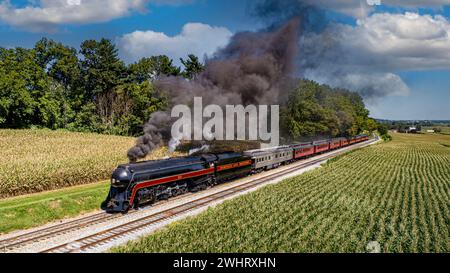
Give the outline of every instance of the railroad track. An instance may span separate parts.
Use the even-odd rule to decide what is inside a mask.
[[[186,213],[200,209],[212,204],[267,183],[276,178],[293,173],[299,170],[319,163],[349,151],[348,149],[343,151],[321,157],[266,176],[252,180],[250,182],[239,185],[199,198],[194,201],[185,203],[132,221],[77,239],[71,242],[56,246],[40,252],[47,253],[60,253],[83,252],[94,250],[102,245],[107,244],[116,240],[126,238],[174,218],[181,216]],[[365,146],[378,140],[378,139],[367,142],[361,143],[354,145],[352,150],[360,147]]]
[[[99,224],[123,217],[123,214],[109,214],[104,212],[100,212],[91,215],[51,226],[8,238],[6,239],[0,240],[0,252],[13,251],[29,244],[39,242],[57,236],[65,234],[91,226]],[[165,204],[164,200],[152,207],[159,206]],[[126,215],[131,215],[139,211],[132,210]],[[181,197],[173,198],[169,201],[173,201]],[[186,197],[189,193],[182,196]]]
[[[97,213],[92,215],[88,216],[75,220],[55,225],[47,228],[36,230],[31,232],[5,239],[0,241],[0,250],[4,251],[13,250],[19,248],[32,242],[42,241],[43,240],[72,231],[75,229],[85,227],[113,219],[115,215],[110,215],[103,213]]]

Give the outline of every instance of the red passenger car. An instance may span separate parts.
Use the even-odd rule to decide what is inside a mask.
[[[320,141],[314,142],[315,153],[322,153],[327,151],[330,150],[330,143],[327,139],[326,141]]]
[[[349,140],[345,138],[344,137],[341,141],[341,147],[344,147],[349,145]]]
[[[310,142],[308,143],[304,143],[292,145],[291,147],[294,151],[294,159],[298,159],[306,157],[314,154],[315,152],[314,145]]]
[[[339,139],[333,139],[332,141],[331,139],[330,145],[330,149],[337,149],[341,147],[341,140]]]

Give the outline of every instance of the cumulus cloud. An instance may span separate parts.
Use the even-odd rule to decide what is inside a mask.
[[[301,2],[316,6],[325,9],[329,9],[352,16],[358,18],[363,18],[367,16],[370,12],[374,10],[375,3],[378,1],[372,0],[332,0],[334,1],[326,0],[298,0]],[[387,6],[406,8],[416,8],[421,7],[434,8],[438,8],[450,4],[450,0],[429,0],[425,1],[421,0],[379,0],[380,4]]]
[[[323,33],[308,33],[301,39],[302,53],[301,66],[305,76],[333,85],[357,90],[367,98],[374,98],[388,94],[405,95],[409,94],[409,88],[396,73],[402,71],[440,69],[450,69],[450,22],[442,16],[420,15],[416,13],[407,12],[403,14],[374,14],[358,21],[356,26],[338,24],[329,26]]]
[[[128,62],[133,62],[143,57],[147,57],[155,55],[167,55],[172,58],[178,63],[179,58],[184,58],[189,54],[195,54],[201,58],[205,55],[211,56],[218,49],[227,45],[232,34],[227,28],[212,26],[200,23],[186,23],[178,35],[173,36],[169,36],[164,33],[150,30],[144,31],[136,31],[125,35],[119,38],[118,42],[121,53]]]
[[[132,11],[145,12],[147,3],[160,4],[180,4],[192,1],[188,0],[116,0],[112,1],[108,0],[47,0],[33,1],[38,3],[32,4],[22,7],[16,7],[8,0],[0,2],[0,20],[12,26],[36,32],[55,32],[60,24],[82,24],[104,22],[123,17],[129,15]]]

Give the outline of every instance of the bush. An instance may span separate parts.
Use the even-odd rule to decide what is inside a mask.
[[[388,134],[385,134],[380,137],[386,142],[391,141],[392,140],[392,136]]]

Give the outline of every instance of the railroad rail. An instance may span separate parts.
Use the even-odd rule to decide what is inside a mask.
[[[103,245],[122,238],[125,238],[149,228],[165,222],[171,219],[202,208],[257,187],[267,183],[276,178],[293,173],[299,170],[319,163],[349,151],[347,149],[333,154],[327,154],[316,159],[296,165],[278,172],[259,178],[253,180],[246,183],[228,188],[223,190],[174,207],[149,215],[134,220],[75,240],[68,243],[62,244],[45,250],[40,252],[47,253],[59,253],[86,252],[97,248]],[[365,146],[378,140],[377,139],[352,146],[351,150]]]
[[[17,249],[31,242],[41,241],[50,238],[54,236],[63,234],[71,231],[75,229],[80,228],[86,227],[94,224],[109,220],[114,218],[114,215],[109,215],[101,212],[95,214],[78,219],[37,230],[31,232],[5,239],[0,241],[0,250],[4,251]]]
[[[104,212],[100,212],[86,216],[66,222],[35,230],[22,234],[0,240],[0,252],[14,251],[14,249],[18,249],[31,243],[39,242],[57,236],[65,234],[91,226],[92,226],[123,217],[123,214],[108,214]],[[163,200],[153,206],[152,208],[165,204]],[[173,198],[170,201],[178,200],[176,199],[187,196],[187,193],[186,195]],[[127,214],[130,215],[138,212],[139,211],[132,210]]]

